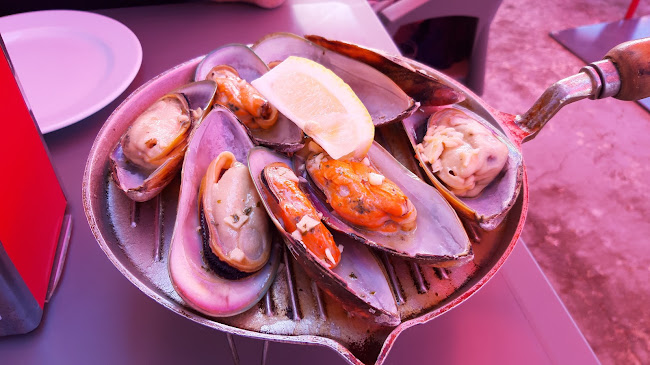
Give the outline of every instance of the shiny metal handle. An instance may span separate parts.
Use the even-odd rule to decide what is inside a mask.
[[[525,114],[516,116],[515,123],[524,133],[523,142],[533,139],[548,121],[564,106],[571,103],[585,98],[600,99],[611,96],[623,100],[638,100],[650,96],[650,38],[645,38],[640,40],[623,43],[615,47],[607,53],[604,60],[598,61],[582,68],[579,73],[559,81],[548,88]]]

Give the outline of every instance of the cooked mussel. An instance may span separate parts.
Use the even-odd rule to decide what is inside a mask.
[[[231,44],[221,47],[208,54],[197,67],[194,80],[212,79],[217,83],[217,92],[215,96],[215,103],[230,109],[247,128],[248,133],[255,143],[267,146],[282,152],[294,152],[302,147],[303,132],[280,113],[261,95],[249,83],[268,71],[268,66],[248,46],[241,44]]]
[[[292,163],[288,157],[261,147],[257,147],[250,151],[248,162],[253,180],[272,221],[282,235],[290,250],[297,261],[320,287],[339,301],[349,312],[369,319],[383,325],[396,325],[400,323],[399,313],[383,267],[368,247],[346,236],[334,232],[331,236],[336,245],[336,253],[320,254],[313,249],[310,235],[319,234],[316,230],[327,229],[323,227],[318,216],[310,216],[309,221],[316,221],[303,229],[309,234],[296,234],[291,222],[298,220],[302,213],[292,216],[287,221],[285,211],[295,209],[291,203],[297,201],[299,209],[305,202],[300,198],[286,199],[286,190],[304,189],[297,186],[299,179],[291,169]],[[286,184],[285,188],[277,187]],[[327,245],[324,250],[331,247]]]
[[[231,110],[244,125],[251,130],[262,129],[268,129],[274,126],[278,118],[278,111],[256,90],[247,82],[239,77],[239,73],[233,67],[226,65],[218,65],[213,67],[207,78],[217,83],[217,96],[215,99],[215,104],[221,105]]]
[[[504,145],[496,147],[500,152],[491,151],[490,155],[501,156],[505,150],[503,146],[507,146],[507,164],[503,171],[498,166],[504,159],[499,157],[497,162],[490,159],[489,164],[496,166],[488,168],[487,175],[492,175],[497,171],[496,183],[485,187],[486,191],[479,194],[483,181],[478,184],[479,188],[467,188],[472,185],[471,177],[462,180],[448,173],[446,175],[448,185],[443,184],[432,169],[438,171],[437,175],[446,174],[439,172],[436,165],[429,162],[422,155],[422,145],[416,155],[428,177],[432,182],[459,213],[480,225],[483,229],[490,230],[496,228],[513,204],[520,189],[520,177],[523,172],[521,159],[514,146],[496,132],[494,128],[481,118],[468,112],[469,117],[462,117],[462,119],[475,119],[489,130]],[[408,94],[421,104],[421,109],[402,121],[414,149],[423,142],[426,131],[425,125],[429,116],[442,108],[463,102],[465,95],[449,86],[433,74],[416,62],[395,57],[378,50],[371,49],[342,41],[330,40],[320,36],[310,35],[305,37],[318,45],[372,66],[388,76]],[[492,176],[480,176],[479,180],[490,180]],[[453,106],[457,109],[466,110],[461,106]],[[457,184],[455,189],[448,184]],[[456,155],[457,157],[465,153],[461,152]]]
[[[380,125],[399,121],[413,113],[419,105],[388,77],[377,70],[363,63],[326,49],[296,35],[288,33],[274,33],[263,38],[252,46],[255,53],[267,64],[285,60],[288,56],[297,56],[310,59],[328,68],[340,77],[344,82],[350,86],[368,110],[375,125]]]
[[[369,230],[388,234],[399,231],[413,231],[416,227],[417,211],[406,194],[394,183],[379,173],[377,169],[372,166],[368,158],[358,161],[333,159],[324,151],[309,154],[305,164],[309,177],[325,196],[327,202],[338,215],[347,222],[357,227]]]
[[[221,230],[208,228],[208,233],[201,228],[199,202],[204,201],[204,197],[200,198],[201,183],[209,169],[220,170],[220,166],[237,166],[235,160],[245,163],[248,152],[253,145],[243,127],[231,112],[218,106],[210,112],[192,134],[183,165],[177,215],[169,251],[169,272],[174,288],[189,306],[207,315],[216,317],[231,316],[245,311],[260,300],[272,283],[280,260],[278,243],[275,237],[251,240],[251,236],[257,236],[263,231],[255,228],[234,230],[233,235],[245,235],[234,239],[235,244],[226,242],[230,233],[222,235]],[[235,199],[245,199],[243,206],[232,204],[225,212],[232,212],[218,223],[219,218],[207,218],[205,223],[210,224],[212,219],[221,226],[229,226],[228,221],[237,226],[233,214],[247,215],[247,207],[257,207],[259,200],[256,194],[246,194]],[[232,265],[239,271],[254,271],[228,279],[221,268],[213,269],[205,257],[216,252],[228,266]],[[212,236],[206,253],[202,231]],[[243,246],[254,243],[261,247],[249,249]],[[269,249],[268,260],[259,267]],[[209,188],[206,181],[202,187],[206,192]],[[248,226],[255,219],[248,216]],[[242,252],[237,254],[235,247],[239,247]],[[209,172],[207,180],[215,175]],[[204,217],[210,217],[211,213],[204,213]],[[231,189],[225,193],[236,194]],[[218,173],[222,180],[225,174]],[[244,174],[246,178],[250,179],[250,174]],[[222,200],[221,204],[231,204]],[[216,165],[210,165],[216,159]],[[205,206],[213,203],[201,203]]]
[[[415,156],[431,182],[460,214],[476,222],[485,230],[492,230],[498,226],[514,203],[519,193],[523,168],[521,156],[511,142],[497,132],[487,121],[476,114],[460,106],[454,106],[450,108],[444,108],[431,115],[418,112],[402,122],[415,152]],[[429,158],[446,149],[449,161],[444,162]],[[477,127],[472,123],[477,123],[484,127]],[[449,129],[451,125],[455,125],[457,129]],[[459,144],[460,149],[451,147]],[[441,134],[435,134],[436,128]]]
[[[343,176],[364,188],[371,187],[378,192],[372,200],[378,200],[377,205],[372,207],[368,197],[353,197],[351,183],[342,184],[332,183],[342,176],[332,176],[329,183],[323,180],[320,185],[328,184],[339,189],[329,193],[322,190],[318,184],[319,176],[310,176],[309,169],[301,155],[294,156],[294,163],[308,183],[310,199],[323,216],[323,220],[332,228],[348,235],[370,246],[410,260],[414,260],[438,266],[456,266],[471,260],[473,256],[469,239],[456,213],[435,188],[422,181],[398,162],[375,141],[368,152],[367,161],[355,164],[360,174],[351,178]],[[351,219],[332,206],[344,203],[355,219]],[[338,167],[327,170],[335,174],[346,174],[345,169]],[[319,165],[327,165],[321,161]]]
[[[417,145],[417,153],[430,167],[432,172],[458,197],[476,197],[501,172],[507,161],[508,150],[506,145],[501,141],[489,130],[478,122],[459,110],[451,108],[447,108],[433,114],[429,119],[427,125],[427,131],[422,142]]]
[[[227,278],[240,278],[260,269],[268,261],[271,245],[271,236],[268,223],[268,217],[261,203],[252,181],[247,167],[236,159],[230,151],[223,151],[210,164],[201,182],[198,199],[199,212],[204,243],[204,256],[214,271]]]
[[[192,130],[199,122],[210,105],[216,89],[215,83],[211,81],[202,81],[188,84],[158,99],[138,116],[124,134],[110,156],[110,162],[113,180],[133,200],[142,202],[153,198],[172,180],[180,168]]]
[[[466,98],[463,94],[448,86],[423,69],[417,67],[413,64],[406,62],[402,59],[385,53],[381,51],[342,41],[327,39],[321,36],[313,35],[308,35],[304,37],[318,45],[369,65],[382,72],[403,89],[407,94],[420,103],[422,107],[449,105],[461,102]]]
[[[334,268],[339,263],[341,254],[330,232],[321,221],[318,213],[299,186],[299,180],[295,174],[288,165],[282,162],[275,162],[267,165],[262,170],[261,179],[276,201],[277,210],[275,214],[283,224],[283,229],[291,234],[294,239],[302,242],[312,255],[320,259],[327,268]]]

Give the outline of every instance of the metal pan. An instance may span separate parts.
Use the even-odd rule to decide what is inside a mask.
[[[267,295],[255,306],[237,317],[211,318],[191,309],[173,289],[167,269],[167,255],[176,213],[179,185],[178,178],[156,198],[146,203],[134,203],[115,187],[110,178],[108,158],[111,151],[133,118],[162,95],[190,81],[201,58],[195,58],[164,72],[133,92],[110,116],[100,131],[92,147],[85,170],[83,185],[84,208],[90,227],[100,246],[117,269],[145,294],[172,311],[200,324],[229,333],[265,340],[327,346],[338,352],[351,364],[382,364],[394,342],[401,332],[414,325],[426,322],[453,308],[468,298],[493,277],[512,251],[522,230],[528,207],[528,186],[524,167],[520,193],[501,224],[491,231],[469,229],[475,257],[473,261],[458,267],[442,269],[423,266],[384,255],[380,257],[387,271],[402,319],[400,324],[394,327],[381,326],[348,316],[336,299],[320,291],[286,252],[275,281]],[[628,45],[618,49],[611,58],[616,64],[608,60],[590,66],[578,75],[564,80],[551,87],[526,115],[518,117],[496,111],[465,87],[448,77],[428,67],[409,60],[404,60],[465,95],[465,107],[487,120],[518,146],[524,141],[533,137],[550,117],[563,105],[581,98],[615,96],[631,101],[650,94],[650,83],[643,83],[644,72],[650,73],[643,63],[645,43]],[[625,73],[633,68],[639,73]],[[617,68],[623,70],[619,78]]]

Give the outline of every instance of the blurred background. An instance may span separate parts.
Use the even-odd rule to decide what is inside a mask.
[[[596,101],[586,100],[563,108],[534,140],[523,145],[523,151],[528,170],[530,197],[529,213],[523,235],[525,241],[602,363],[607,364],[650,364],[650,251],[649,246],[650,224],[647,217],[650,212],[650,114],[637,103],[620,101],[610,98]],[[490,30],[487,57],[484,99],[498,110],[518,114],[526,111],[549,85],[578,71],[585,63],[549,36],[551,32],[603,22],[621,22],[631,1],[624,0],[545,0],[504,0],[497,12]],[[650,14],[650,2],[640,2],[635,18]]]

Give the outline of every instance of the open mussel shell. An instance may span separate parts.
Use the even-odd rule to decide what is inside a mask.
[[[251,81],[257,79],[270,69],[247,45],[234,43],[219,47],[208,54],[204,57],[197,67],[195,77],[195,81],[204,80],[215,66],[222,65],[228,65],[236,69],[240,77],[250,83]]]
[[[273,282],[280,259],[280,248],[278,242],[272,245],[269,261],[258,271],[240,280],[227,280],[217,275],[209,269],[204,261],[202,237],[198,229],[199,224],[198,195],[201,181],[211,161],[225,150],[232,152],[239,161],[245,164],[248,152],[253,146],[242,126],[230,112],[218,106],[206,116],[200,126],[194,131],[188,147],[183,168],[177,215],[169,251],[169,274],[174,287],[177,292],[190,307],[209,316],[218,317],[231,316],[245,311],[261,299]]]
[[[402,258],[440,267],[447,267],[460,265],[472,259],[473,255],[469,238],[459,218],[450,205],[435,188],[420,179],[402,165],[389,153],[374,141],[367,155],[371,163],[380,173],[399,187],[410,200],[417,210],[416,229],[407,232],[401,231],[387,234],[353,226],[338,215],[327,202],[324,195],[309,177],[302,167],[298,168],[309,184],[310,199],[316,208],[323,216],[323,221],[332,228],[371,246]],[[296,166],[304,163],[296,161]]]
[[[181,166],[191,131],[191,129],[180,142],[179,147],[174,150],[159,167],[152,171],[148,171],[137,166],[129,161],[124,154],[122,146],[119,142],[110,155],[110,163],[113,180],[131,199],[140,202],[146,201],[157,195],[175,177]],[[216,83],[206,80],[187,84],[160,98],[171,98],[181,101],[188,113],[192,124],[189,128],[194,128],[200,121],[206,111],[210,108],[216,89]],[[191,111],[198,111],[200,108],[201,112],[197,115]],[[148,107],[144,106],[143,111]]]
[[[234,68],[238,72],[240,77],[249,83],[266,73],[269,69],[266,63],[257,56],[248,46],[241,44],[229,44],[216,49],[208,54],[200,63],[197,67],[195,76],[195,80],[205,80],[213,67],[220,65],[228,65]],[[303,131],[293,123],[284,115],[280,114],[276,123],[270,129],[246,129],[250,137],[257,144],[267,146],[275,150],[286,153],[294,152],[303,147]]]
[[[424,70],[417,68],[401,59],[383,52],[343,41],[330,40],[318,35],[308,35],[304,37],[318,45],[369,65],[384,73],[414,99],[424,107],[448,105],[460,102],[466,98],[463,94],[448,86]]]
[[[264,167],[274,162],[282,162],[291,167],[291,160],[287,157],[261,147],[255,147],[249,154],[248,162],[253,180],[265,206],[273,222],[280,232],[296,260],[323,290],[338,299],[347,310],[360,316],[368,318],[381,325],[394,326],[400,324],[400,318],[394,298],[383,267],[369,248],[350,238],[333,232],[335,242],[343,247],[341,260],[335,268],[330,269],[327,264],[309,252],[305,245],[286,232],[283,225],[273,212],[277,212],[276,201],[271,192],[262,180],[262,172]]]
[[[266,36],[252,46],[256,54],[267,63],[282,61],[290,56],[297,56],[310,59],[324,66],[332,71],[348,84],[363,103],[372,117],[373,123],[377,126],[402,120],[414,112],[419,105],[388,77],[377,70],[363,63],[324,48],[296,35],[288,33],[275,33]]]
[[[416,147],[418,143],[421,143],[426,133],[429,114],[418,112],[403,121],[403,125],[420,165],[430,181],[460,214],[475,222],[484,230],[493,230],[501,223],[510,209],[515,203],[521,187],[523,168],[522,156],[515,146],[492,125],[484,119],[467,109],[460,106],[452,107],[465,113],[488,129],[502,142],[508,147],[508,158],[503,171],[476,197],[458,197],[447,188],[433,173],[429,164],[424,162]]]

